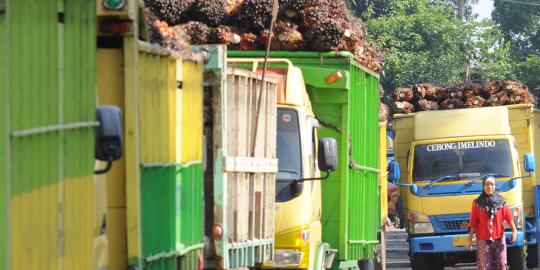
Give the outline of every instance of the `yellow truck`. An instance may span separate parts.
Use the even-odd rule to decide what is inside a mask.
[[[357,64],[349,52],[335,53],[274,51],[270,53],[267,74],[283,76],[278,94],[277,145],[278,169],[276,184],[275,239],[274,258],[264,263],[263,268],[282,269],[355,269],[372,267],[377,245],[381,242],[377,237],[381,227],[381,215],[387,215],[379,208],[380,192],[387,185],[380,185],[383,160],[380,156],[380,131],[384,132],[377,120],[378,104],[378,75]],[[264,51],[228,51],[229,60],[250,69],[262,70]],[[329,166],[328,154],[336,156],[337,166]],[[335,150],[327,146],[326,142],[335,141]]]
[[[540,126],[539,113],[530,105],[510,105],[506,106],[452,110],[420,112],[413,114],[395,115],[393,124],[395,135],[394,147],[397,163],[389,164],[390,180],[399,180],[400,192],[403,207],[401,218],[407,227],[410,254],[413,269],[443,269],[444,265],[470,260],[474,260],[474,254],[465,250],[469,216],[473,200],[482,192],[481,180],[488,176],[494,176],[498,179],[497,191],[506,198],[518,228],[518,240],[513,243],[507,242],[510,269],[522,269],[525,265],[525,256],[529,267],[534,267],[538,261],[538,189],[536,177],[534,173],[535,165],[534,153],[538,152],[540,145]],[[507,230],[506,238],[511,234]]]
[[[98,0],[93,3],[97,16],[97,39],[92,44],[96,60],[95,70],[96,76],[95,89],[99,104],[116,105],[123,110],[125,129],[125,157],[95,185],[97,201],[96,210],[101,233],[106,235],[106,239],[95,243],[101,269],[202,269],[204,244],[203,211],[203,117],[203,54],[182,55],[146,41],[142,1],[130,0]]]

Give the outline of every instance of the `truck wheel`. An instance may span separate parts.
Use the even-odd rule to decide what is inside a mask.
[[[416,253],[418,254],[413,254],[412,260],[412,269],[417,270],[440,270],[444,269],[444,263],[438,254],[437,254]]]
[[[358,263],[360,270],[375,270],[375,264],[374,259],[370,259],[368,260],[360,260]]]
[[[510,270],[522,270],[526,269],[526,266],[524,252],[523,247],[513,247],[508,249],[507,253],[508,263],[510,267]]]
[[[539,255],[540,257],[539,251],[538,244],[534,245],[527,246],[527,257],[526,259],[528,268],[536,268],[539,266],[538,263]]]

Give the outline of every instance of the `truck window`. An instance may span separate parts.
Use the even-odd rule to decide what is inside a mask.
[[[276,202],[283,202],[288,201],[301,194],[294,194],[293,186],[289,180],[299,179],[302,178],[302,167],[301,150],[300,133],[298,115],[296,111],[292,109],[278,109],[277,128],[277,147],[278,169],[276,187]]]
[[[451,142],[418,145],[415,147],[413,165],[413,177],[414,181],[428,181],[449,175],[455,175],[454,180],[465,179],[471,179],[489,173],[509,177],[513,176],[513,162],[508,140],[475,140],[473,141]]]

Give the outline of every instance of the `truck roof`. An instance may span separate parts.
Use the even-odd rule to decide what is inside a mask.
[[[449,110],[431,111],[425,111],[412,114],[402,115],[394,115],[395,119],[400,118],[413,117],[414,125],[414,140],[424,140],[453,137],[474,136],[501,135],[511,135],[508,113],[508,108],[505,106],[498,106],[496,107],[487,107]]]

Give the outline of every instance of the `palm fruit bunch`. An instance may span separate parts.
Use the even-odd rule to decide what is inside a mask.
[[[294,19],[298,21],[301,18],[302,12],[304,8],[307,1],[305,0],[279,0],[279,16],[280,18],[289,19]]]
[[[443,94],[444,90],[445,89],[441,87],[436,85],[424,83],[425,84],[420,84],[416,85],[413,87],[413,91],[420,97],[420,101],[422,99],[426,99],[432,101],[438,101]]]
[[[276,26],[273,32],[270,48],[272,50],[298,51],[304,47],[304,40],[303,36],[299,30],[299,26],[290,21],[281,20],[276,23]],[[260,42],[263,49],[266,45],[270,36],[269,30],[263,30],[260,34],[259,42]]]
[[[157,17],[166,22],[170,25],[175,25],[186,21],[188,12],[193,4],[193,0],[144,0],[145,6],[151,10]]]
[[[465,106],[465,105],[461,99],[457,98],[449,98],[445,99],[439,103],[441,109],[455,109],[464,108]]]
[[[334,20],[325,18],[327,19],[322,19],[319,23],[311,25],[307,29],[305,33],[305,38],[310,49],[317,51],[324,51],[335,50],[341,42],[344,34],[344,30],[340,26],[339,21]]]
[[[396,114],[403,113],[411,113],[415,111],[415,109],[414,105],[408,102],[404,101],[395,101],[393,105],[391,108],[392,113]]]
[[[399,87],[395,89],[393,95],[393,99],[396,101],[403,101],[412,102],[414,98],[414,93],[412,88],[404,87]]]
[[[239,9],[235,17],[238,24],[243,25],[251,30],[260,31],[264,29],[268,29],[270,25],[273,5],[273,0],[244,0]]]
[[[501,91],[508,93],[508,104],[536,103],[534,96],[529,92],[527,87],[523,84],[519,82],[513,81],[505,80],[500,82],[501,86]]]
[[[258,46],[258,37],[256,34],[247,32],[241,35],[241,41],[240,39],[239,49],[242,50],[256,50],[260,48],[260,46]]]
[[[150,42],[159,44],[166,48],[177,51],[185,51],[189,46],[188,42],[185,40],[186,36],[182,30],[174,27],[170,27],[165,21],[157,20],[147,20],[150,31],[149,40]]]
[[[416,103],[416,107],[417,111],[423,111],[438,110],[439,108],[438,102],[426,99],[421,99]]]
[[[461,82],[456,85],[442,88],[431,84],[419,84],[414,87],[414,98],[410,97],[409,88],[400,87],[395,90],[393,95],[394,103],[392,106],[392,113],[406,113],[425,110],[448,109],[471,108],[517,104],[536,104],[538,99],[531,93],[525,85],[517,81],[503,80],[504,81],[481,82]],[[411,111],[406,103],[410,103],[415,109]]]
[[[363,22],[350,14],[345,0],[279,0],[278,17],[272,34],[269,29],[274,0],[143,0],[148,8],[154,13],[157,20],[164,21],[170,26],[183,32],[193,44],[226,44],[230,49],[251,50],[257,50],[264,49],[270,40],[271,50],[280,50],[295,51],[300,50],[315,51],[348,50],[360,64],[376,72],[382,71],[383,60],[381,52],[366,41],[367,31]],[[150,31],[159,31],[154,27],[150,27]],[[163,40],[154,39],[165,43]]]
[[[222,25],[220,26],[211,28],[209,33],[208,42],[212,44],[223,44],[227,45],[238,44],[241,42],[241,37],[237,34],[231,28],[227,26]]]
[[[182,25],[178,25],[177,27],[179,27],[190,39],[189,38],[191,44],[198,45],[208,44],[210,40],[211,30],[212,29],[205,24],[201,22],[195,21],[191,21],[187,23]]]
[[[378,118],[379,122],[386,122],[388,119],[389,109],[387,104],[381,103],[380,105],[379,112],[379,116]]]
[[[202,22],[212,27],[216,27],[224,23],[227,16],[227,0],[196,0],[192,6],[191,15],[191,19]]]
[[[227,5],[226,7],[226,11],[228,15],[234,14],[234,13],[238,12],[238,11],[240,7],[244,1],[245,0],[226,0]]]

